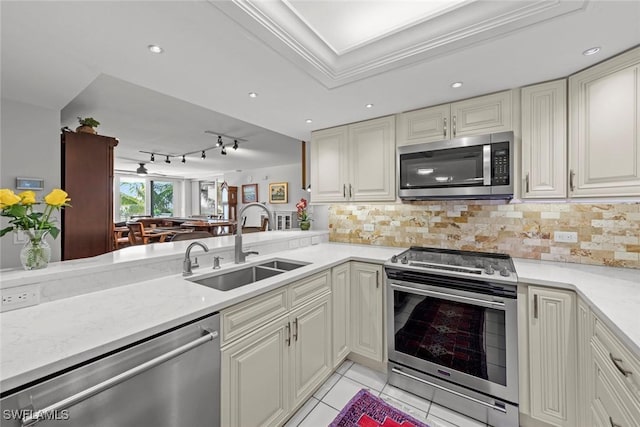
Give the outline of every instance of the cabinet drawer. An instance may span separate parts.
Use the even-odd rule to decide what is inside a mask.
[[[330,291],[330,272],[327,271],[302,280],[289,286],[289,292],[290,308],[293,309],[321,295],[322,294]]]
[[[621,383],[625,386],[626,390],[635,400],[640,406],[640,360],[623,345],[606,326],[599,319],[595,319],[594,328],[594,334],[592,341],[600,347],[603,354],[607,356],[606,362],[619,378]]]
[[[636,404],[632,401],[633,398],[625,391],[624,387],[619,380],[617,373],[613,371],[607,357],[599,347],[598,345],[593,345],[594,394],[592,404],[592,410],[596,424],[600,425],[625,427],[638,425],[640,418],[640,410]]]
[[[221,322],[221,345],[223,346],[232,341],[243,336],[274,319],[286,314],[288,312],[286,295],[288,289],[284,287],[263,295],[253,298],[222,311]]]

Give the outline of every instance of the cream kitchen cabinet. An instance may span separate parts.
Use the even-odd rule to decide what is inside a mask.
[[[582,426],[588,426],[593,425],[590,406],[591,398],[591,390],[593,381],[591,372],[592,354],[590,345],[593,327],[592,316],[588,305],[580,298],[578,298],[577,305],[577,390],[576,398],[577,408],[577,425]]]
[[[350,298],[351,316],[350,320],[351,326],[350,335],[351,351],[374,361],[383,362],[384,357],[383,312],[383,277],[382,266],[359,262],[351,262],[351,269]]]
[[[640,196],[640,47],[632,50],[569,77],[569,197],[620,196]]]
[[[290,323],[289,318],[285,317],[271,323],[266,327],[245,337],[222,349],[221,374],[221,425],[240,427],[278,425],[288,417],[291,409],[290,395],[291,391],[291,379]]]
[[[332,298],[333,320],[333,364],[335,368],[346,358],[350,351],[350,264],[348,262],[332,268]]]
[[[521,97],[522,129],[522,172],[523,186],[522,197],[527,198],[565,198],[567,194],[567,184],[566,161],[567,144],[566,117],[567,112],[566,101],[566,79],[521,88]]]
[[[570,427],[576,425],[576,378],[577,374],[576,337],[576,296],[574,292],[554,289],[530,286],[528,292],[529,371],[530,398],[529,407],[531,417],[555,426]]]
[[[324,296],[292,312],[290,316],[291,330],[290,347],[292,351],[291,364],[292,394],[292,409],[305,401],[333,370],[331,322],[331,295],[325,294]]]
[[[504,91],[498,93],[460,101],[454,103],[441,105],[408,112],[397,115],[397,124],[396,145],[399,146],[430,142],[466,136],[508,131],[513,130],[512,117],[512,91]]]
[[[615,334],[592,312],[592,325],[593,329],[590,343],[591,347],[591,371],[585,376],[592,381],[588,389],[590,395],[590,406],[592,417],[592,425],[603,426],[640,426],[640,360],[622,344]]]
[[[314,132],[311,139],[311,199],[312,203],[351,201],[395,201],[395,116],[390,116]]]
[[[329,376],[333,369],[331,315],[331,279],[330,270],[306,278],[284,287],[246,301],[222,311],[221,386],[221,425],[244,427],[282,424],[303,401]]]

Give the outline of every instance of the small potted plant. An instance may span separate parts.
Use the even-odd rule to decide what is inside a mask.
[[[81,126],[76,128],[76,132],[88,133],[93,134],[97,134],[95,128],[99,126],[100,122],[91,117],[86,118],[82,118],[78,116],[78,120]]]
[[[308,204],[307,199],[302,198],[296,205],[297,211],[297,216],[299,220],[301,230],[309,230],[311,225],[311,219],[307,212],[307,208]]]

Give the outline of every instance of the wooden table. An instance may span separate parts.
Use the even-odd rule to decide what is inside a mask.
[[[229,234],[234,234],[237,221],[225,220],[210,220],[208,221],[187,221],[181,224],[181,228],[189,228],[200,231],[206,231],[210,233],[214,236],[224,234],[225,229],[229,228]]]

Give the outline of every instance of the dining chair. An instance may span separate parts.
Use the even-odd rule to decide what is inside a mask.
[[[130,245],[130,241],[128,235],[123,236],[124,231],[123,233],[122,229],[116,230],[117,227],[114,223],[112,228],[114,239],[114,250],[116,250],[122,247],[125,247]]]
[[[144,229],[144,225],[139,222],[127,222],[127,226],[129,229],[128,237],[131,245],[140,245],[149,243],[149,237],[145,236]]]
[[[215,237],[211,233],[204,231],[195,231],[191,232],[176,233],[170,240],[171,242],[176,241],[189,240],[206,238]]]

